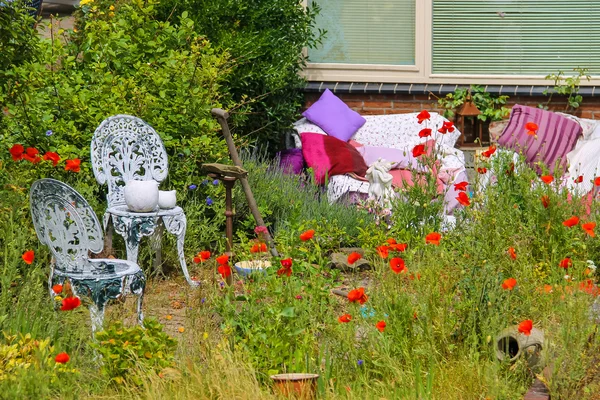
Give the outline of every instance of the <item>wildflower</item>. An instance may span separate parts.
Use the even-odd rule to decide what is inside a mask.
[[[213,200],[209,197],[206,198],[206,203],[208,206],[212,206],[213,204]]]
[[[552,175],[543,175],[545,176],[541,176],[541,179],[544,183],[549,184],[553,182],[554,178]]]
[[[254,231],[256,235],[263,234],[267,234],[268,232],[268,228],[267,230],[266,226],[259,226],[255,227]]]
[[[172,320],[172,315],[166,315],[165,318],[167,320]]]
[[[81,305],[81,301],[79,297],[71,296],[72,297],[67,297],[62,300],[62,304],[61,309],[63,311],[69,311],[74,309],[80,306]]]
[[[216,258],[217,263],[221,265],[227,264],[229,261],[229,256],[226,254],[224,254]]]
[[[179,327],[178,330],[179,333],[183,333],[185,330],[185,328],[183,327]]]
[[[214,185],[218,185],[219,184],[219,180],[218,179],[214,179],[216,180],[213,180],[212,184]]]
[[[430,120],[430,114],[427,110],[422,110],[417,116],[418,122],[420,125],[423,121],[427,120]]]
[[[59,284],[56,284],[52,286],[52,291],[56,294],[58,294],[62,292],[63,290],[63,285]]]
[[[478,167],[477,170],[478,173],[481,174],[486,174],[487,172],[487,168],[485,167]]]
[[[543,289],[545,293],[551,293],[553,292],[553,288],[552,285],[546,284],[544,284],[544,288]]]
[[[445,134],[449,132],[453,132],[455,129],[453,122],[449,121],[447,122],[443,122],[442,127],[437,131],[443,134]]]
[[[80,159],[73,159],[71,160],[66,160],[65,171],[80,172],[80,163],[81,163]]]
[[[189,185],[188,188],[189,190],[193,190],[197,189],[197,185],[193,184]]]
[[[428,128],[423,128],[419,133],[419,137],[423,138],[431,136],[432,133],[432,129]]]
[[[201,251],[199,254],[200,257],[202,261],[205,261],[209,259],[211,255],[210,251]]]
[[[481,156],[488,158],[495,153],[497,148],[496,147],[495,145],[490,145],[486,151],[482,152]]]
[[[576,216],[572,216],[572,217],[564,221],[563,222],[562,224],[567,227],[572,227],[578,224],[579,222],[579,218]]]
[[[600,290],[597,285],[595,285],[592,279],[588,279],[579,283],[579,290],[591,295],[597,296],[600,294]]]
[[[231,267],[227,264],[220,264],[218,268],[217,269],[218,273],[225,279],[231,275]]]
[[[303,241],[307,241],[313,238],[315,231],[312,229],[310,229],[304,232],[300,235],[300,239]]]
[[[57,153],[48,151],[48,152],[45,153],[43,157],[43,160],[50,161],[52,162],[53,166],[57,166],[58,162],[60,161],[60,157]]]
[[[563,259],[559,262],[559,267],[566,269],[567,269],[572,266],[572,262],[570,258],[571,257],[567,257]]]
[[[436,232],[432,232],[425,236],[426,242],[428,244],[433,244],[437,246],[439,246],[440,240],[441,240],[441,236],[440,234]]]
[[[600,186],[600,177],[595,177],[594,181],[594,185],[596,186]]]
[[[350,314],[344,314],[338,318],[338,321],[342,323],[347,323],[351,321],[352,317]]]
[[[192,262],[193,260],[193,263],[197,264],[201,262],[201,258],[198,256],[194,256]]]
[[[425,145],[423,144],[417,144],[412,150],[412,156],[416,158],[424,154],[425,154]]]
[[[574,183],[579,183],[583,182],[583,176],[581,175],[579,176],[578,177],[574,179]]]
[[[385,321],[380,321],[375,324],[376,328],[381,332],[385,331],[386,325]]]
[[[523,335],[529,336],[533,327],[533,321],[528,319],[521,322],[518,326],[518,330],[519,332],[525,334]]]
[[[35,255],[33,250],[29,250],[24,253],[23,252],[22,258],[25,263],[30,265],[31,264],[33,263]]]
[[[511,291],[516,286],[517,282],[518,281],[514,278],[509,278],[505,280],[504,280],[501,286],[504,290],[508,290]]]
[[[250,250],[251,253],[256,253],[265,252],[267,251],[267,247],[265,243],[257,243],[253,245]]]
[[[292,262],[293,262],[292,258],[289,258],[280,260],[282,267],[277,272],[277,276],[285,275],[289,277],[292,273]]]
[[[466,191],[466,189],[469,184],[467,181],[464,181],[454,184],[454,189],[457,191]]]
[[[407,244],[405,243],[398,243],[394,244],[390,244],[388,249],[396,251],[403,252],[406,250],[407,246]]]
[[[358,366],[362,366],[364,362],[362,359],[358,359],[360,360],[357,360],[357,364]]]
[[[9,151],[14,162],[15,161],[21,160],[24,152],[24,147],[20,144],[16,144],[11,147]]]
[[[541,201],[544,208],[548,208],[548,207],[550,204],[550,200],[549,196],[545,195],[544,194],[541,198]]]
[[[56,363],[64,364],[68,362],[70,359],[69,355],[67,353],[63,352],[56,355],[55,360]]]
[[[416,276],[414,274],[410,274],[409,277],[410,280],[416,280],[414,279],[420,280],[421,278],[421,274],[419,273],[417,273]]]
[[[397,257],[390,259],[390,267],[394,273],[398,274],[402,272],[406,272],[407,270],[406,265],[405,267],[405,262],[402,258],[398,257]]]
[[[377,251],[380,257],[383,258],[387,258],[389,255],[389,248],[387,245],[383,245],[378,247],[377,246]]]
[[[294,297],[298,300],[302,300],[303,296],[302,298],[302,295],[297,295]]]
[[[364,287],[359,287],[361,288],[351,290],[348,294],[348,300],[351,302],[357,302],[362,305],[363,304],[368,300],[368,296],[365,294],[365,290]]]
[[[386,242],[391,245],[397,244],[397,241],[393,238],[389,238],[385,240],[387,241]]]
[[[111,5],[109,8],[110,11],[114,11],[115,9],[114,5]]]
[[[527,130],[527,134],[531,136],[536,136],[537,130],[538,130],[538,126],[536,123],[532,122],[529,122],[525,124],[525,129]]]
[[[358,253],[356,252],[352,252],[348,257],[347,260],[348,264],[352,265],[353,264],[357,261],[363,257]]]
[[[595,237],[595,233],[594,230],[596,226],[596,223],[594,222],[590,222],[582,224],[582,228],[589,236],[594,237]]]
[[[515,165],[514,162],[511,162],[508,169],[505,171],[506,175],[511,176],[515,169]]]
[[[512,260],[516,260],[517,256],[514,247],[509,247],[507,251]]]
[[[22,159],[24,159],[35,164],[41,161],[41,159],[38,154],[40,154],[38,150],[32,147],[28,147],[22,155]]]
[[[47,130],[45,133],[46,136],[51,136],[53,133],[53,131],[51,130]]]
[[[470,205],[470,201],[468,195],[463,191],[462,190],[456,198],[456,199],[461,205],[465,206],[465,207]]]

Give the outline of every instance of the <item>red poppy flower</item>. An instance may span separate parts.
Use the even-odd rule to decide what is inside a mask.
[[[600,295],[600,290],[597,285],[595,285],[592,279],[588,279],[579,283],[579,290],[591,295],[596,296]]]
[[[221,265],[227,264],[229,261],[229,256],[226,254],[224,254],[216,258],[217,263]]]
[[[525,128],[527,132],[527,134],[531,136],[535,136],[539,128],[537,124],[533,122],[529,122],[525,124]]]
[[[525,334],[523,335],[529,336],[533,327],[533,323],[532,320],[524,320],[526,321],[522,321],[518,326],[518,330],[519,332]]]
[[[194,257],[193,258],[193,263],[197,264],[201,262],[202,261],[200,257],[196,256]]]
[[[476,169],[479,174],[486,174],[487,172],[487,168],[485,167],[480,167]]]
[[[260,252],[260,248],[259,244],[255,244],[251,247],[250,252],[252,253],[256,253]]]
[[[462,191],[461,191],[456,198],[456,199],[461,205],[465,206],[465,207],[470,205],[470,200],[466,192]]]
[[[566,269],[567,269],[572,266],[572,262],[570,258],[571,257],[567,257],[563,259],[559,262],[559,267]]]
[[[517,280],[514,278],[509,278],[505,280],[504,280],[502,284],[502,288],[506,290],[513,290],[517,283]]]
[[[63,364],[67,363],[70,359],[69,355],[67,353],[63,352],[64,353],[59,353],[55,358],[55,362],[58,363]]]
[[[552,175],[543,175],[545,176],[541,176],[541,179],[544,183],[549,184],[553,182],[554,178]]]
[[[517,258],[516,252],[514,248],[513,247],[509,247],[507,251],[510,257],[514,260]]]
[[[594,185],[596,186],[600,186],[600,177],[596,177],[594,180]]]
[[[405,261],[401,258],[397,257],[390,259],[390,267],[394,273],[398,274],[403,272],[407,272],[407,269],[405,265]]]
[[[316,232],[312,229],[311,229],[304,232],[300,235],[300,239],[303,241],[306,241],[312,239],[315,233]]]
[[[62,300],[62,304],[61,309],[63,311],[69,311],[74,309],[80,306],[81,305],[81,301],[79,297],[75,297],[73,296],[71,297],[67,297]]]
[[[549,196],[545,195],[544,194],[541,198],[541,201],[544,208],[548,208],[548,207],[550,204],[550,200]]]
[[[359,287],[361,288],[351,290],[348,294],[348,300],[351,302],[357,302],[362,305],[363,304],[368,300],[368,296],[365,294],[365,290],[364,287]]]
[[[11,147],[9,151],[13,160],[16,161],[21,160],[24,152],[24,147],[20,144],[16,144]]]
[[[428,128],[424,128],[426,129],[422,129],[419,133],[419,137],[423,138],[431,136],[432,132],[432,129]]]
[[[383,258],[387,258],[389,255],[389,248],[387,245],[383,245],[378,247],[377,246],[377,251],[380,257]]]
[[[552,285],[546,284],[545,283],[543,289],[545,293],[551,293],[553,292],[553,288]]]
[[[563,222],[562,224],[567,227],[572,227],[578,224],[579,222],[579,218],[576,216],[572,216],[572,217],[564,221]]]
[[[398,243],[397,242],[394,238],[390,238],[386,239],[386,242],[391,245],[394,244]]]
[[[425,145],[423,144],[417,144],[412,150],[412,156],[416,158],[424,154],[426,154],[425,149]]]
[[[33,250],[29,250],[24,253],[23,252],[22,258],[26,264],[32,264],[32,263],[34,260],[35,255]]]
[[[381,332],[385,331],[386,325],[385,321],[380,321],[375,324],[376,328]]]
[[[429,120],[431,116],[430,117],[430,113],[426,110],[422,110],[417,116],[418,122],[420,124],[425,120]]]
[[[512,175],[515,169],[515,165],[514,162],[512,162],[509,164],[509,168],[506,171],[506,175],[510,176],[511,175]]]
[[[53,165],[53,166],[57,166],[58,162],[60,161],[60,157],[57,153],[48,151],[44,154],[43,159],[47,161],[51,161]]]
[[[217,269],[219,274],[225,279],[231,275],[232,273],[231,267],[227,264],[221,264]]]
[[[292,265],[293,261],[291,257],[286,259],[279,260],[282,266],[277,272],[278,277],[279,276],[284,275],[291,276],[292,272]]]
[[[80,159],[73,159],[71,160],[66,160],[65,171],[80,172],[80,163],[81,163]]]
[[[453,122],[449,121],[447,122],[443,122],[442,127],[437,131],[443,134],[445,134],[449,132],[451,133],[452,132],[455,130]]]
[[[482,152],[482,156],[488,158],[495,153],[497,148],[496,147],[495,145],[490,145],[487,151]]]
[[[466,191],[466,189],[469,184],[469,182],[465,181],[464,181],[454,184],[454,189],[458,191]]]
[[[574,183],[579,183],[583,182],[583,176],[581,175],[579,176],[578,177],[574,179]]]
[[[201,260],[201,261],[205,261],[209,259],[211,255],[210,251],[202,251],[198,254]]]
[[[63,285],[59,284],[56,284],[52,286],[52,290],[55,294],[59,294],[62,293],[63,289]]]
[[[39,152],[38,150],[32,147],[28,147],[22,155],[22,159],[24,159],[35,164],[41,161],[41,158],[38,156]]]
[[[441,237],[441,235],[440,234],[436,232],[433,232],[426,235],[426,243],[429,244],[439,245]]]
[[[596,226],[596,223],[594,222],[590,222],[582,224],[582,228],[589,236],[594,237],[595,237],[595,233],[594,230]]]
[[[353,264],[357,261],[362,258],[361,254],[357,253],[358,252],[353,252],[348,256],[347,260],[348,264],[352,265]]]
[[[403,252],[406,250],[407,246],[407,244],[405,243],[399,243],[394,244],[390,244],[388,249],[396,251]]]
[[[352,317],[350,314],[344,314],[338,318],[338,321],[342,323],[347,323],[351,321]]]

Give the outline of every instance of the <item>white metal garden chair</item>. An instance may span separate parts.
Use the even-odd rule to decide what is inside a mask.
[[[137,306],[138,322],[143,323],[142,303],[146,280],[144,273],[136,263],[130,261],[115,259],[89,259],[88,252],[99,253],[103,250],[103,236],[101,227],[96,215],[85,199],[76,191],[65,183],[52,179],[42,179],[33,183],[30,193],[30,208],[35,229],[39,240],[49,247],[53,256],[48,284],[50,295],[54,297],[53,285],[62,284],[68,279],[75,295],[79,297],[84,296],[91,298],[90,312],[93,332],[102,328],[105,307],[108,301],[132,293],[138,296]]]
[[[199,284],[190,278],[187,268],[184,253],[184,244],[186,229],[186,217],[181,206],[170,209],[158,209],[152,212],[142,213],[130,211],[125,203],[124,190],[125,184],[131,180],[154,180],[160,183],[168,176],[168,157],[164,146],[160,137],[152,127],[139,118],[128,115],[115,115],[104,120],[96,130],[91,143],[91,158],[94,174],[99,184],[108,184],[108,207],[104,216],[104,228],[108,229],[111,217],[114,228],[125,240],[128,261],[137,262],[139,244],[143,236],[153,236],[151,241],[158,259],[160,259],[161,232],[164,225],[168,232],[177,236],[177,249],[181,268],[188,283],[193,286]],[[107,232],[108,241],[112,246],[112,233]],[[160,267],[160,261],[156,261],[155,267]]]

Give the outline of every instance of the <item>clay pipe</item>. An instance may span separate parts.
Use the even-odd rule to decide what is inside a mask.
[[[232,136],[229,129],[227,121],[229,114],[223,110],[218,108],[214,108],[210,111],[217,119],[222,128],[223,134],[226,141],[231,158],[235,166],[243,168],[243,165],[239,156]],[[264,220],[263,220],[246,177],[239,178],[250,209],[258,226],[265,226]],[[267,229],[266,235],[265,233],[267,243],[270,249],[271,254],[275,257],[279,257],[279,255],[270,234]]]

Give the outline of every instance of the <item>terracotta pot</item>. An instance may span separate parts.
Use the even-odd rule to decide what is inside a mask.
[[[295,373],[289,373],[287,374],[279,374],[270,376],[274,382],[275,391],[284,396],[289,397],[291,396],[298,399],[308,400],[316,398],[316,385],[319,374]]]

